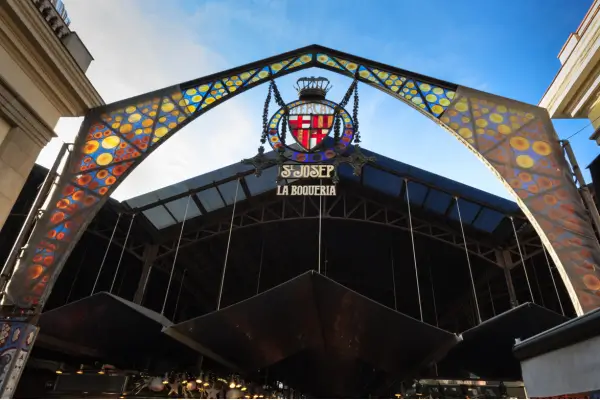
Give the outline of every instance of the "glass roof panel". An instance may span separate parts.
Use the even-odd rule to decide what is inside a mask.
[[[163,207],[156,207],[142,212],[144,215],[157,229],[162,229],[167,227],[176,223],[173,219]]]
[[[409,180],[407,187],[408,197],[410,199],[410,203],[414,205],[421,206],[421,205],[425,199],[425,196],[427,192],[427,187],[421,184]],[[406,192],[404,195],[404,201],[406,198]]]
[[[185,214],[186,220],[201,215],[200,211],[194,203],[193,199],[189,199],[189,204],[188,201],[189,197],[185,197],[165,204],[167,208],[173,215],[176,218],[177,222],[182,222]],[[186,204],[188,208],[186,215]]]
[[[482,207],[474,203],[461,199],[459,199],[460,215],[464,224],[472,224],[477,214],[482,208]],[[455,203],[449,212],[449,217],[454,220],[459,221],[459,217],[458,210]]]
[[[260,177],[253,174],[245,177],[246,182],[250,192],[253,196],[261,194],[270,190],[274,189],[276,185],[277,172],[277,168],[273,167],[264,171]]]
[[[444,215],[453,200],[452,196],[445,193],[431,188],[424,205],[424,208],[431,210],[439,214]]]
[[[236,198],[236,190],[237,192],[237,201],[242,201],[246,199],[244,192],[240,184],[237,188],[238,183],[236,179],[235,181],[231,181],[218,186],[218,188],[226,202],[228,206],[229,205],[233,204]]]
[[[364,177],[363,178],[363,184],[367,186],[375,189],[381,192],[395,197],[399,196],[401,187],[403,183],[403,179],[399,177],[372,167],[366,166],[363,170]]]
[[[207,211],[210,212],[225,206],[222,199],[219,194],[215,188],[211,188],[198,193],[197,196],[198,198]]]
[[[505,216],[504,214],[498,212],[488,208],[484,208],[477,218],[473,223],[473,226],[478,229],[488,232],[493,232],[498,226]]]

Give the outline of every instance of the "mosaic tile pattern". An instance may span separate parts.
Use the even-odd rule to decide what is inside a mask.
[[[91,220],[103,202],[145,156],[191,120],[236,94],[276,77],[305,68],[323,66],[383,90],[443,124],[492,167],[504,179],[521,201],[525,211],[537,225],[541,237],[554,248],[549,252],[578,297],[573,301],[587,311],[600,307],[600,254],[580,199],[572,182],[567,176],[567,167],[546,114],[536,107],[462,88],[458,98],[455,86],[413,77],[409,73],[373,65],[363,65],[361,61],[349,55],[329,54],[326,49],[314,46],[314,51],[308,51],[244,69],[199,80],[197,86],[180,89],[166,89],[104,107],[91,114],[84,123],[88,128],[84,135],[77,138],[75,151],[68,167],[69,174],[64,175],[50,201],[52,205],[37,224],[30,241],[30,245],[7,288],[8,300],[23,308],[43,303],[51,290],[46,286],[58,274],[70,252],[69,247]]]
[[[470,95],[468,90],[460,88],[461,95],[444,114],[440,120],[466,142],[498,172],[539,226],[538,233],[543,240],[552,247],[550,253],[558,267],[568,278],[580,304],[584,312],[600,307],[600,252],[586,212],[575,186],[569,176],[569,169],[555,134],[544,111],[504,99],[474,93]]]

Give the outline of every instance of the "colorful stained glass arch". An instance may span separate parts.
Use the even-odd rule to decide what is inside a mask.
[[[577,190],[569,175],[569,168],[560,149],[557,138],[546,110],[374,62],[319,46],[314,45],[220,73],[111,104],[88,112],[75,144],[75,152],[50,201],[50,206],[36,226],[27,249],[7,287],[6,301],[24,308],[43,304],[48,296],[53,283],[77,240],[107,198],[134,168],[162,143],[188,123],[214,107],[238,94],[283,75],[311,67],[323,68],[358,80],[381,90],[416,109],[448,130],[477,155],[512,192],[545,244],[561,274],[578,314],[600,307],[600,250]]]

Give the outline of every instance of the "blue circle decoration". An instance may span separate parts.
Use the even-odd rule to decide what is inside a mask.
[[[355,132],[353,120],[348,112],[337,104],[328,100],[323,99],[321,100],[299,100],[292,102],[281,108],[272,116],[269,122],[267,140],[274,151],[281,151],[283,148],[283,156],[290,160],[302,163],[314,163],[325,162],[332,159],[338,154],[344,153],[353,140]],[[342,120],[341,129],[341,134],[337,144],[334,143],[334,139],[329,135],[333,129],[333,124],[327,136],[319,146],[319,150],[315,151],[303,151],[292,148],[282,142],[280,134],[280,125],[284,115],[292,109],[306,104],[321,104],[338,110],[338,117]]]

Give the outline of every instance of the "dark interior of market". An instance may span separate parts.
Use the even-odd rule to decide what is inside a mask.
[[[198,374],[200,369],[239,374],[249,381],[277,380],[310,397],[389,397],[411,385],[414,379],[472,379],[513,382],[521,380],[519,363],[511,355],[515,338],[524,339],[565,321],[575,314],[564,286],[554,266],[548,263],[537,235],[516,204],[376,154],[378,161],[357,177],[342,167],[336,196],[319,198],[276,196],[273,170],[257,179],[248,166],[235,165],[123,203],[109,199],[83,235],[66,264],[40,318],[41,332],[16,396],[49,396],[56,392],[56,364],[73,373],[83,365],[94,374],[98,365],[111,364],[123,375],[141,373],[162,376],[172,370]],[[7,255],[45,171],[36,166],[0,236],[0,260]],[[511,260],[510,275],[519,306],[511,305],[506,275],[497,258],[502,248]],[[225,262],[227,266],[220,308],[217,312],[221,279]],[[150,252],[155,251],[148,277],[143,274]],[[240,185],[236,203],[234,196],[238,178]],[[215,193],[223,203],[213,206]],[[236,216],[231,225],[234,202]]]

